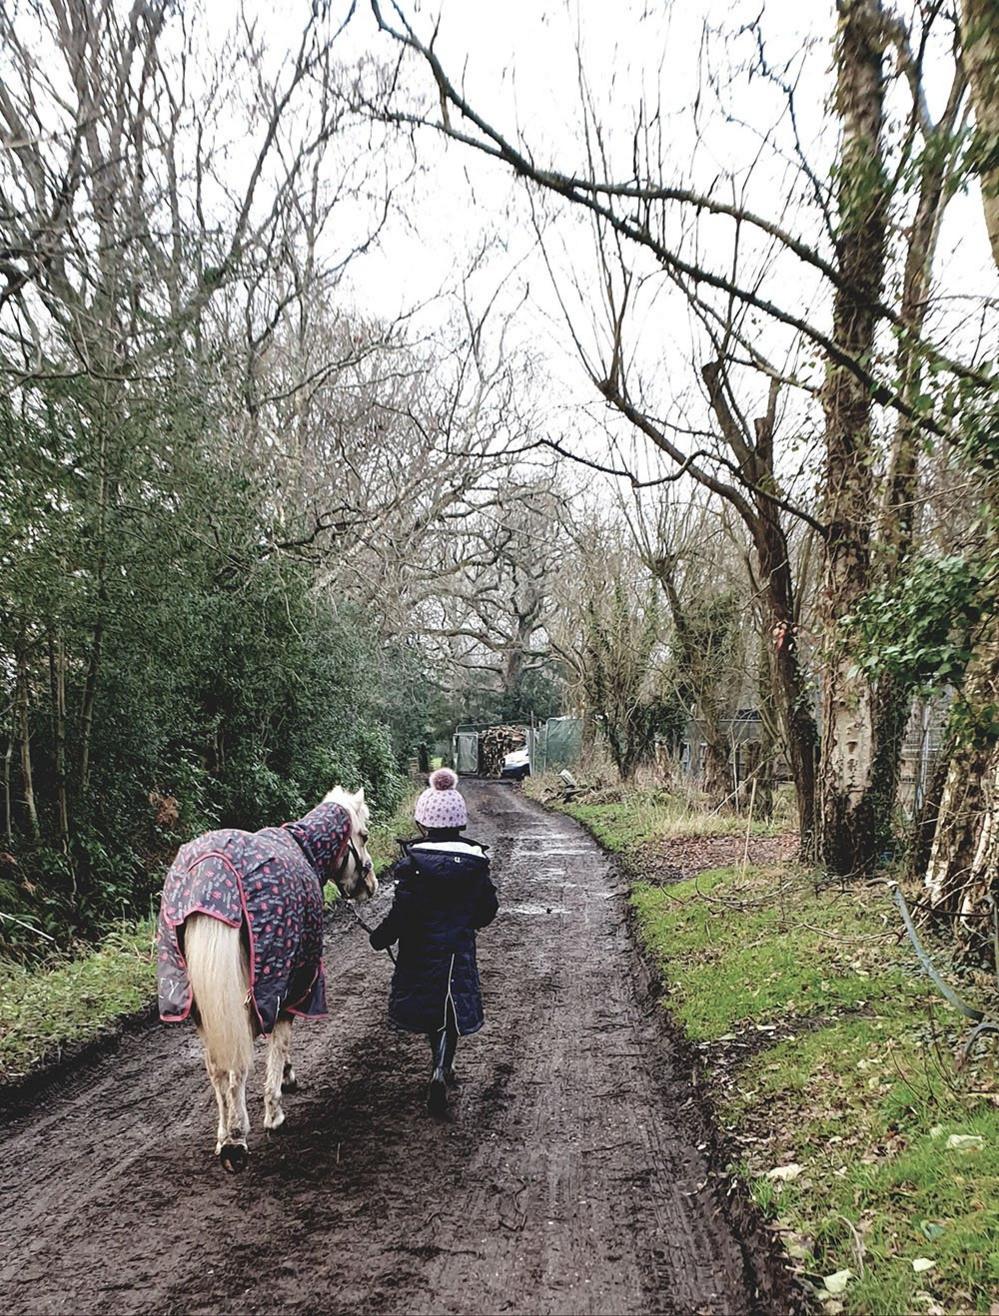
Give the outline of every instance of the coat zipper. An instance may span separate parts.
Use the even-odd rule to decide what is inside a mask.
[[[444,1009],[444,1020],[441,1031],[445,1031],[447,1027],[448,1017],[448,1006],[450,1003],[454,1017],[456,1030],[460,1034],[458,1027],[457,1015],[453,1000],[452,991],[452,985],[453,971],[456,954],[452,953],[448,976],[448,983]]]

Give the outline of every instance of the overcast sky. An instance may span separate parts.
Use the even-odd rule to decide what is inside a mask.
[[[766,62],[797,85],[797,131],[806,156],[820,179],[827,179],[835,148],[836,123],[829,113],[835,21],[833,4],[822,0],[691,0],[673,5],[640,0],[437,0],[403,5],[426,37],[437,25],[436,51],[477,109],[510,135],[523,134],[539,160],[567,169],[584,168],[579,61],[611,161],[610,174],[625,178],[630,174],[635,123],[641,107],[660,110],[664,180],[743,202],[812,241],[821,241],[821,220],[796,157],[783,96],[771,82],[747,72],[757,55],[757,35],[745,26],[760,15]],[[526,189],[502,167],[426,130],[417,136],[419,174],[398,195],[399,204],[375,250],[351,268],[347,292],[365,312],[389,318],[428,302],[419,322],[440,324],[483,243],[489,254],[468,286],[473,303],[482,307],[500,286],[496,319],[516,309],[509,347],[531,350],[553,382],[547,394],[552,426],[598,433],[602,411],[580,364],[534,230]],[[699,406],[694,329],[688,308],[638,251],[631,253],[638,271],[652,275],[636,305],[629,342],[634,355],[634,378],[658,412]],[[538,213],[560,297],[587,350],[598,356],[603,336],[600,284],[590,224],[561,203],[543,200]],[[941,308],[955,347],[968,347],[977,329],[964,323],[965,312],[995,281],[977,192],[953,202],[939,249]],[[828,319],[821,286],[812,271],[784,253],[774,260],[768,244],[744,245],[743,262],[783,304]],[[375,26],[368,4],[362,0],[339,46],[342,60],[395,60],[399,50]],[[733,231],[728,220],[704,223],[696,239],[697,254],[710,266],[729,268]],[[949,87],[950,62],[942,45],[929,56],[927,82],[931,111],[939,112]],[[289,6],[260,10],[278,49],[290,29]],[[794,348],[783,332],[762,323],[761,338],[778,357]],[[424,70],[413,60],[402,83],[416,94],[428,86]],[[406,156],[389,150],[385,167],[398,173]],[[693,250],[694,235],[677,230],[676,241]],[[892,87],[890,102],[904,105],[903,89]],[[811,380],[818,382],[822,363],[814,363]]]

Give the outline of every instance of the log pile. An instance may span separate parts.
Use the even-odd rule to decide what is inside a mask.
[[[524,730],[514,726],[502,725],[488,728],[479,733],[479,771],[482,776],[497,777],[501,775],[506,755],[514,750],[523,748],[527,742]]]

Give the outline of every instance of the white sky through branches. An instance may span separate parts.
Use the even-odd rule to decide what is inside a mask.
[[[435,51],[475,108],[506,135],[528,143],[538,163],[586,173],[582,104],[585,96],[604,135],[609,177],[627,182],[634,174],[635,120],[654,118],[661,134],[659,178],[753,209],[829,253],[820,215],[798,155],[781,81],[793,85],[798,143],[818,181],[827,182],[835,151],[836,123],[830,112],[835,12],[825,0],[702,0],[698,3],[657,4],[639,0],[512,0],[500,6],[483,0],[404,0],[403,11],[426,40],[437,27]],[[423,128],[415,134],[417,173],[404,188],[375,249],[350,268],[346,291],[363,313],[391,319],[422,306],[414,322],[431,330],[448,319],[463,291],[475,311],[494,299],[493,324],[511,316],[504,349],[529,353],[546,379],[546,422],[591,450],[606,450],[606,423],[632,444],[622,423],[608,418],[582,368],[566,320],[594,361],[606,351],[607,331],[591,223],[581,212],[548,197],[534,196],[503,166]],[[643,251],[625,251],[640,283],[625,332],[631,367],[650,411],[704,419],[698,367],[703,351],[686,302]],[[969,358],[982,331],[981,297],[994,283],[977,188],[949,207],[937,258],[939,299],[927,322],[937,344]],[[758,280],[761,291],[829,326],[821,281],[815,272],[770,242],[742,235],[739,276]],[[731,269],[734,227],[728,219],[704,219],[695,230],[691,219],[679,218],[675,242],[711,268]],[[378,30],[364,0],[339,42],[342,61],[394,63],[399,49]],[[821,368],[784,329],[761,320],[757,328],[772,357],[793,361],[800,376],[818,384]],[[939,114],[950,86],[949,52],[929,47],[925,85],[931,114]],[[275,56],[292,40],[292,5],[260,9],[257,17]],[[427,71],[408,56],[399,83],[415,104],[434,106]],[[892,85],[888,135],[900,133],[906,88]],[[810,428],[805,402],[788,401],[797,429]],[[211,23],[222,28],[236,11],[224,3],[211,8]],[[402,174],[410,157],[400,145],[398,161],[386,160],[386,173]]]

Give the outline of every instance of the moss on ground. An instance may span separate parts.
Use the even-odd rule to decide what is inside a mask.
[[[802,1277],[827,1311],[876,1314],[990,1312],[999,1286],[999,1070],[990,1044],[960,1073],[953,1060],[964,1026],[916,970],[885,885],[818,888],[805,872],[787,866],[718,870],[668,887],[636,883],[631,897],[640,933],[661,971],[667,991],[665,1003],[700,1049],[710,1069],[719,1115],[741,1151],[739,1168],[757,1202],[779,1230]],[[631,847],[629,868],[639,868],[640,850]],[[965,981],[960,991],[973,998],[976,988]]]
[[[693,1039],[715,1040],[739,1025],[757,1022],[769,1023],[871,1006],[888,1001],[906,1002],[919,1009],[926,997],[923,981],[917,980],[880,921],[872,930],[873,898],[867,891],[863,900],[841,891],[817,892],[807,879],[788,868],[722,869],[667,887],[636,884],[631,895],[645,943],[655,951],[671,990],[673,1010]],[[882,918],[890,916],[890,904],[884,896],[876,897]]]

